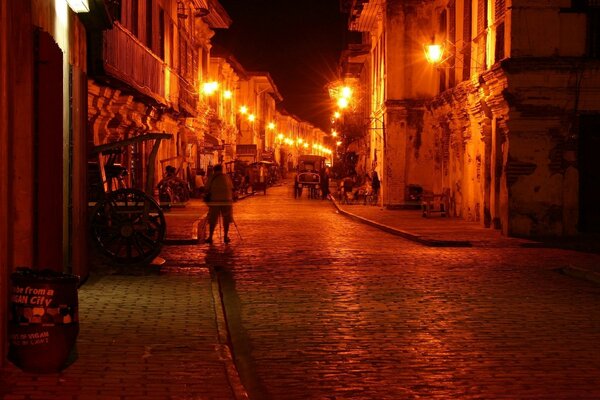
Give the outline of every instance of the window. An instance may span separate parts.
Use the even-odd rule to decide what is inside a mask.
[[[439,27],[440,40],[443,44],[448,40],[447,31],[447,11],[444,9],[441,13],[439,19]],[[439,91],[442,92],[447,89],[447,75],[445,70],[441,71],[440,76]]]
[[[498,62],[505,58],[505,26],[504,19],[506,6],[505,4],[505,0],[495,0],[495,4],[494,11],[496,27],[495,34],[495,62]]]
[[[600,0],[587,0],[587,17],[588,21],[587,44],[587,50],[589,57],[596,58],[600,58]]]
[[[471,52],[472,30],[472,0],[464,0],[463,37],[464,46],[463,49],[463,74],[462,79],[467,81],[470,77],[471,61]]]
[[[165,58],[165,13],[161,6],[160,8],[159,6],[159,25],[158,46],[159,44],[158,53],[159,56],[164,62]]]
[[[138,29],[139,11],[139,7],[138,0],[131,0],[131,31],[133,35],[137,37],[138,35]]]
[[[146,0],[146,44],[149,49],[152,49],[153,27],[153,7],[152,0]]]

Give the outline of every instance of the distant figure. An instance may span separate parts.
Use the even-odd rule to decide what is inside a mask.
[[[199,168],[196,173],[194,184],[196,195],[197,197],[201,197],[204,194],[205,190],[206,183],[207,181],[206,172],[203,168]]]
[[[322,198],[323,200],[327,199],[330,192],[329,189],[329,182],[330,178],[329,173],[329,169],[325,168],[322,173],[321,178],[321,182]]]
[[[371,185],[373,190],[373,194],[377,199],[381,184],[380,179],[379,179],[377,171],[373,171]]]
[[[218,164],[213,167],[213,172],[206,186],[207,203],[209,208],[208,215],[209,231],[209,235],[205,242],[209,244],[213,242],[213,235],[220,214],[222,216],[224,232],[224,242],[229,244],[230,240],[228,235],[230,223],[233,221],[233,185],[230,177],[223,173],[222,165]]]

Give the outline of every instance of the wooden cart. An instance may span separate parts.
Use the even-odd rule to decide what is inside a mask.
[[[155,160],[161,140],[173,138],[171,134],[163,133],[150,133],[98,146],[91,151],[97,158],[97,163],[91,163],[89,179],[91,215],[90,225],[93,238],[102,252],[111,258],[113,262],[121,264],[139,264],[148,263],[158,255],[166,232],[166,223],[162,209],[153,197]],[[117,161],[124,148],[150,140],[154,141],[148,160],[145,191],[129,187],[126,181],[127,169],[121,165]]]

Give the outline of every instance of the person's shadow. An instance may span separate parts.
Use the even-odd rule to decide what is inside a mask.
[[[236,260],[232,246],[219,247],[210,245],[205,257],[205,261],[213,278],[218,284],[221,302],[227,325],[234,360],[244,386],[249,393],[254,398],[268,399],[267,392],[263,383],[256,373],[256,369],[252,357],[252,345],[248,334],[243,325],[243,305],[236,288],[235,272]]]

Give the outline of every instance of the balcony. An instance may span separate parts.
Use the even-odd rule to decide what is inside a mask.
[[[165,89],[166,75],[166,64],[156,55],[120,24],[115,22],[113,28],[103,33],[101,61],[101,71],[94,71],[98,75],[102,75],[108,79],[113,78],[162,104],[168,105],[168,96]]]
[[[178,76],[179,86],[179,92],[178,101],[179,107],[185,111],[191,116],[196,116],[198,108],[198,94],[195,87],[182,77]]]

